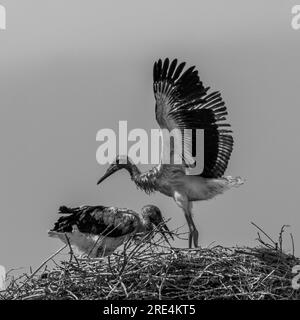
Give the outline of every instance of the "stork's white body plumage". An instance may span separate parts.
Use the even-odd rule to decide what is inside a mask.
[[[127,156],[124,162],[124,157],[117,156],[116,160],[108,169],[104,176],[99,180],[98,184],[115,172],[123,168],[127,170],[137,187],[148,193],[158,191],[174,199],[177,204],[183,211],[190,229],[189,248],[194,240],[194,246],[198,247],[198,232],[194,223],[191,210],[193,201],[209,200],[231,188],[239,186],[245,182],[240,178],[224,177],[224,173],[227,167],[233,147],[233,138],[231,134],[230,126],[226,121],[227,110],[219,92],[207,93],[209,89],[204,87],[195,68],[191,67],[184,71],[185,62],[178,65],[176,59],[171,62],[167,59],[155,62],[153,70],[153,86],[156,103],[155,108],[156,119],[162,131],[163,143],[163,150],[161,156],[161,164],[142,174]],[[192,131],[197,129],[204,129],[204,168],[202,173],[198,175],[188,175],[187,169],[194,166],[191,146],[194,142],[192,138]],[[170,146],[170,139],[164,139],[164,130],[174,133],[174,144]],[[185,128],[191,133],[183,138],[182,133],[186,134]],[[166,163],[165,156],[174,161]],[[178,159],[182,160],[181,164],[176,163]]]
[[[189,202],[190,201],[200,201],[212,199],[216,196],[221,194],[228,190],[232,187],[237,187],[244,182],[240,177],[234,178],[229,176],[221,178],[215,179],[209,179],[191,175],[186,175],[181,178],[180,185],[177,181],[174,183],[175,187],[173,190],[173,195],[176,191],[181,194],[185,194]]]
[[[129,209],[118,208],[114,207],[94,206],[85,206],[74,208],[69,208],[64,206],[60,208],[59,213],[66,215],[59,218],[53,229],[48,232],[49,237],[55,237],[67,244],[71,245],[77,255],[81,257],[89,257],[93,258],[109,256],[130,237],[137,234],[144,235],[152,231],[154,227],[163,227],[167,233],[171,234],[163,220],[160,210],[155,206],[149,205],[142,208],[141,214]]]
[[[48,234],[51,237],[59,239],[66,244],[70,244],[74,252],[78,257],[83,258],[87,257],[92,258],[104,257],[110,255],[119,247],[131,236],[135,233],[131,233],[123,236],[113,237],[98,235],[91,234],[79,231],[79,229],[75,226],[73,226],[72,232],[63,232],[49,231]]]

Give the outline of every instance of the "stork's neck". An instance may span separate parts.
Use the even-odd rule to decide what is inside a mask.
[[[153,228],[153,226],[148,217],[144,217],[143,214],[139,214],[139,224],[137,226],[136,232],[138,233],[145,234],[145,232],[150,232]]]
[[[126,168],[130,175],[132,180],[133,180],[137,187],[148,193],[154,192],[157,188],[157,179],[159,172],[159,171],[157,167],[153,167],[153,168],[146,172],[142,173],[139,169],[132,161],[128,161],[128,165]]]
[[[129,173],[132,180],[136,179],[134,178],[142,174],[138,167],[131,161],[128,161],[128,166],[127,164],[126,169]]]
[[[147,217],[143,216],[142,223],[141,222],[143,230],[146,231],[151,231],[153,229],[153,225],[150,220],[149,217]]]

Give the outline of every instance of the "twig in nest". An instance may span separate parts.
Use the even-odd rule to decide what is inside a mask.
[[[273,240],[263,229],[258,226],[253,222],[250,223],[253,225],[259,230],[273,243],[275,248],[273,249],[277,250],[278,248],[278,243]],[[259,237],[259,241],[260,239],[262,243],[267,246],[265,242],[262,241],[259,234],[258,233]]]
[[[282,246],[283,238],[283,234],[285,230],[286,227],[291,227],[288,225],[283,225],[281,228],[279,235],[279,243],[281,253],[283,249]]]
[[[71,262],[73,257],[74,257],[74,258],[77,263],[77,264],[79,268],[79,263],[75,255],[71,246],[71,244],[68,237],[66,233],[65,234],[65,235],[68,245],[70,249],[70,259],[69,263]]]
[[[295,259],[295,254],[294,256],[295,252],[294,241],[293,235],[294,234],[290,233],[290,236],[292,244],[292,254]]]
[[[62,247],[53,254],[48,258],[35,270],[19,288],[20,289],[31,279],[32,279],[35,274],[49,261],[52,259],[64,249],[68,246],[66,245],[65,245]]]

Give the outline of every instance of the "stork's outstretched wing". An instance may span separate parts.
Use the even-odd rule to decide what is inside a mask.
[[[205,88],[199,78],[198,73],[194,66],[189,68],[183,72],[185,63],[182,63],[177,66],[177,58],[170,63],[168,58],[163,61],[160,58],[154,65],[153,71],[154,89],[154,93],[156,101],[156,119],[161,129],[166,129],[171,133],[175,128],[174,144],[169,148],[163,139],[163,148],[168,148],[173,156],[182,159],[184,166],[191,166],[193,163],[192,153],[191,134],[185,130],[186,134],[182,135],[183,129],[204,129],[204,168],[201,176],[209,178],[214,178],[221,177],[225,172],[233,147],[233,139],[231,135],[230,125],[225,122],[227,113],[225,105],[219,92],[206,93],[209,88]],[[182,150],[182,145],[184,153],[177,154],[178,150]]]
[[[96,206],[85,206],[74,208],[70,208],[63,206],[59,208],[59,213],[67,215],[59,218],[54,227],[51,231],[62,232],[72,232],[73,226],[75,224],[80,232],[111,237],[120,237],[132,233],[135,229],[138,222],[135,213],[130,211],[127,209],[121,209],[112,207]]]

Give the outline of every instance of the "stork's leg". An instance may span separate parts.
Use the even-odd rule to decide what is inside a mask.
[[[192,213],[192,202],[189,202],[188,212],[189,220],[190,218],[190,223],[192,227],[192,236],[194,244],[194,247],[197,248],[198,246],[198,242],[199,234],[197,229],[193,220]]]
[[[191,207],[192,209],[192,203],[188,201],[188,199],[186,195],[179,192],[175,192],[174,195],[174,199],[178,206],[182,208],[184,212],[185,217],[187,221],[189,229],[189,248],[193,247],[192,246],[192,241],[194,241],[194,246],[198,248],[198,232],[193,221],[192,216]]]
[[[192,248],[192,242],[194,229],[193,231],[192,227],[191,220],[187,211],[184,211],[185,216],[188,223],[190,233],[189,231],[189,238],[188,240],[189,244],[189,248]]]

